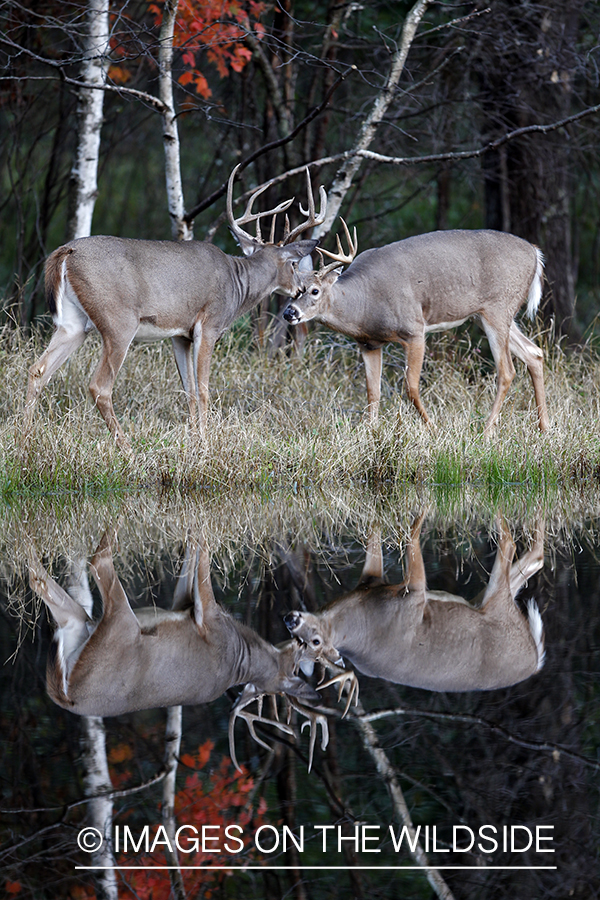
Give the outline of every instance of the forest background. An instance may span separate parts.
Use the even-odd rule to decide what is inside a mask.
[[[114,486],[208,487],[215,520],[226,534],[281,512],[271,501],[277,490],[310,521],[318,490],[328,486],[337,516],[344,514],[347,487],[361,512],[361,544],[374,520],[386,518],[380,504],[401,506],[403,530],[420,501],[421,484],[445,485],[467,481],[493,485],[485,497],[487,518],[507,500],[493,486],[578,483],[583,507],[563,513],[568,522],[594,515],[600,471],[598,361],[594,338],[600,282],[600,176],[597,153],[600,105],[600,7],[590,0],[455,2],[196,2],[0,0],[0,165],[1,191],[0,294],[5,325],[0,348],[0,482],[2,497],[18,501],[5,507],[7,544],[27,526],[45,552],[73,554],[65,535],[77,534],[88,557],[109,517],[123,515]],[[177,378],[168,346],[131,350],[115,399],[137,453],[132,461],[116,451],[85,394],[90,357],[84,348],[61,373],[40,408],[33,443],[24,447],[20,420],[27,370],[43,343],[37,327],[45,312],[42,285],[44,258],[66,239],[91,232],[150,239],[190,238],[213,241],[231,254],[239,252],[227,231],[224,212],[227,177],[241,163],[239,194],[277,178],[263,199],[268,207],[287,197],[304,198],[304,168],[329,191],[330,211],[319,235],[331,249],[338,212],[358,231],[360,250],[437,228],[497,228],[538,243],[546,255],[547,285],[535,336],[546,348],[552,431],[537,437],[522,414],[530,399],[529,385],[517,384],[510,394],[523,405],[514,416],[508,403],[494,442],[477,441],[493,390],[493,366],[484,393],[472,400],[484,365],[470,350],[470,333],[429,349],[424,396],[441,428],[429,431],[409,411],[397,425],[387,393],[379,430],[356,428],[365,389],[355,355],[332,334],[306,342],[303,360],[286,351],[299,332],[286,333],[275,298],[229,332],[216,361],[211,416],[218,423],[202,446],[186,444],[184,403],[173,413]],[[32,674],[25,664],[12,678],[9,736],[14,767],[5,805],[34,809],[39,797],[25,795],[23,768],[34,772],[32,791],[38,791],[36,752],[55,742],[58,756],[79,761],[80,745],[71,720],[55,739],[52,722],[24,686]],[[27,848],[10,871],[7,891],[39,897],[65,875],[64,845],[57,846],[56,878],[49,881],[44,854],[33,871]],[[155,522],[160,538],[169,520],[185,533],[181,508],[142,511],[135,505],[129,519]],[[154,755],[173,775],[167,796],[173,797],[178,755],[158,731]],[[116,738],[111,748],[114,783],[129,778],[126,742]],[[573,875],[560,886],[562,896],[589,870],[572,855]],[[385,381],[393,391],[402,377],[388,349]],[[296,796],[292,776],[278,783],[276,805]],[[279,520],[259,561],[279,551]],[[562,516],[564,499],[549,491],[544,501]],[[582,634],[594,617],[588,585]],[[531,519],[530,494],[512,493],[511,502],[524,504]],[[70,778],[59,802],[82,794]],[[253,602],[255,578],[244,571],[243,588]],[[47,495],[64,500],[44,521]],[[256,491],[247,513],[239,488]],[[511,756],[502,776],[511,785],[515,766]],[[206,766],[204,743],[190,768]],[[116,884],[104,884],[98,895],[116,897]],[[417,757],[421,741],[417,731],[408,752]],[[145,580],[139,577],[130,592],[142,597]],[[591,635],[588,667],[598,667]],[[460,493],[466,509],[482,500]],[[23,815],[32,835],[42,826]],[[596,695],[590,687],[586,700],[595,711]],[[14,592],[24,597],[25,572]],[[139,556],[149,568],[146,541]],[[268,895],[289,895],[287,884]],[[596,553],[597,529],[587,542]],[[182,736],[170,719],[168,735]],[[324,535],[330,513],[323,502]],[[563,717],[560,728],[580,719]],[[465,531],[480,534],[469,520]]]
[[[595,318],[600,280],[600,194],[598,164],[599,45],[600,12],[593,1],[416,3],[416,33],[407,36],[403,61],[401,43],[410,3],[211,2],[186,1],[164,9],[162,2],[20,3],[2,0],[1,17],[0,143],[2,239],[0,250],[0,282],[4,313],[25,326],[44,310],[40,286],[44,257],[76,232],[77,189],[92,195],[93,233],[160,239],[175,235],[215,241],[229,252],[238,252],[223,225],[224,185],[235,164],[242,163],[242,182],[249,187],[280,176],[264,203],[305,192],[300,168],[308,163],[314,185],[324,184],[333,197],[332,213],[319,234],[324,238],[338,209],[358,231],[361,250],[432,229],[488,227],[512,232],[542,246],[548,261],[543,320],[555,318],[558,331],[580,338]],[[90,126],[100,132],[97,184],[78,185],[84,174],[76,152]],[[179,138],[181,195],[166,202],[164,145]],[[172,99],[159,83],[168,36],[160,30],[170,15],[173,29]],[[92,126],[88,108],[93,99],[101,113]],[[174,134],[165,127],[171,113]]]
[[[341,479],[466,480],[539,481],[596,478],[600,456],[596,432],[599,375],[594,333],[600,277],[600,201],[598,160],[600,12],[594,2],[518,2],[315,3],[159,2],[18,3],[0,2],[0,144],[1,198],[0,293],[5,326],[1,353],[4,493],[37,483],[90,484],[101,471],[114,481],[260,485],[282,475],[285,485]],[[517,379],[503,411],[502,445],[484,446],[479,439],[495,388],[495,372],[480,333],[469,328],[429,342],[421,395],[441,430],[430,432],[404,404],[402,350],[388,347],[384,356],[382,427],[376,435],[354,431],[365,404],[364,380],[354,343],[325,330],[307,342],[302,327],[289,330],[280,315],[285,298],[272,298],[236,324],[219,345],[211,373],[211,428],[207,445],[186,442],[184,401],[167,342],[131,349],[117,381],[114,403],[137,450],[137,469],[115,456],[85,390],[97,348],[91,341],[52,378],[34,436],[35,458],[24,455],[20,423],[27,369],[42,350],[46,325],[42,283],[44,257],[68,238],[97,232],[139,238],[208,240],[237,255],[224,213],[227,178],[238,163],[237,204],[259,185],[271,184],[261,200],[268,208],[288,197],[305,198],[305,166],[315,189],[324,184],[330,198],[326,220],[312,234],[332,249],[341,214],[356,229],[361,250],[431,229],[486,227],[510,231],[538,244],[546,255],[546,283],[540,316],[528,333],[545,348],[551,433],[534,439],[531,389]],[[303,360],[289,351],[294,345],[305,350]]]

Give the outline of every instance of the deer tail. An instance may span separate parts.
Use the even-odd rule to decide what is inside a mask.
[[[538,247],[534,247],[536,255],[536,269],[534,277],[529,290],[527,308],[527,313],[530,318],[533,319],[539,307],[542,294],[544,262],[544,255]]]
[[[59,324],[62,318],[62,304],[65,290],[66,270],[66,259],[73,249],[66,246],[61,246],[48,257],[45,268],[45,294],[47,306],[53,318],[55,324]]]
[[[538,607],[534,599],[530,598],[527,604],[527,610],[530,632],[536,646],[537,660],[536,672],[540,670],[544,665],[545,657],[544,634],[542,618]]]

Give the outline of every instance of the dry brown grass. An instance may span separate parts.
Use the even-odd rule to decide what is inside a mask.
[[[262,494],[315,490],[331,494],[368,489],[388,495],[409,485],[437,486],[466,485],[493,490],[515,485],[542,491],[561,488],[595,491],[600,479],[600,360],[587,349],[567,355],[558,345],[547,347],[547,396],[552,429],[542,436],[537,429],[533,392],[526,370],[520,365],[494,437],[485,442],[481,431],[495,392],[495,372],[464,332],[429,341],[421,395],[435,425],[426,428],[404,396],[402,350],[389,346],[384,352],[385,368],[380,422],[374,430],[364,424],[362,414],[366,396],[362,363],[354,344],[325,331],[309,335],[303,356],[280,353],[273,359],[250,343],[245,327],[241,324],[219,342],[213,363],[208,437],[201,443],[188,429],[185,402],[168,342],[132,347],[115,386],[115,408],[133,444],[134,454],[129,459],[115,448],[102,419],[90,400],[86,388],[98,354],[99,341],[92,339],[60,369],[40,399],[29,441],[23,438],[21,418],[28,367],[44,345],[38,336],[26,340],[20,332],[6,329],[0,337],[0,483],[5,498],[26,494],[127,492],[147,487]]]

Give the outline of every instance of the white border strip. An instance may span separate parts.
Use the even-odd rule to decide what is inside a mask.
[[[318,865],[310,866],[303,865],[293,866],[207,866],[168,866],[76,866],[75,870],[83,871],[106,870],[120,871],[137,870],[157,871],[162,870],[179,870],[183,871],[198,870],[242,872],[255,871],[280,870],[298,871],[305,870],[339,870],[350,871],[354,870],[387,871],[446,871],[465,870],[482,872],[489,871],[526,871],[557,870],[558,866],[445,866],[408,866],[322,866]]]

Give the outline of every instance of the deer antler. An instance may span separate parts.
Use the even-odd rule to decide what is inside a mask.
[[[325,714],[317,709],[312,709],[303,705],[291,696],[286,694],[285,697],[288,704],[288,722],[292,708],[307,718],[303,723],[300,730],[303,731],[306,726],[310,725],[309,751],[308,774],[311,771],[318,728],[321,727],[321,750],[325,750],[329,741],[329,732],[327,719]]]
[[[351,237],[349,229],[344,219],[341,219],[349,249],[347,253],[344,253],[339,235],[336,235],[337,249],[337,254],[317,247],[317,251],[321,256],[322,263],[318,273],[320,277],[337,268],[340,264],[345,265],[350,264],[356,256],[358,245],[356,227],[353,230],[353,238]],[[336,262],[325,265],[323,258],[324,254]]]
[[[307,220],[297,226],[291,231],[289,229],[289,221],[287,215],[286,218],[283,245],[291,243],[302,233],[311,228],[323,223],[325,219],[327,210],[327,195],[323,186],[319,187],[320,207],[318,217],[315,212],[315,205],[308,167],[306,167],[307,193],[308,209],[305,210],[300,204],[300,211],[302,215],[307,216]]]
[[[262,702],[267,693],[259,692],[252,684],[247,684],[235,703],[230,715],[228,732],[229,740],[230,757],[236,769],[242,771],[236,759],[234,734],[235,722],[238,717],[245,720],[252,738],[260,745],[269,750],[273,749],[255,733],[255,723],[262,723],[271,725],[292,736],[296,735],[290,725],[279,721],[276,712],[274,720],[262,717]],[[257,700],[258,713],[252,713],[245,708]]]
[[[255,727],[256,723],[261,723],[273,726],[291,736],[296,737],[296,733],[290,724],[291,710],[294,709],[307,719],[301,726],[301,733],[306,726],[310,724],[309,755],[308,773],[311,771],[318,728],[321,727],[321,749],[325,751],[329,740],[329,732],[326,714],[318,709],[312,709],[301,703],[295,698],[288,694],[283,694],[287,706],[288,714],[286,723],[279,721],[276,699],[276,695],[258,691],[255,686],[248,683],[238,698],[230,714],[228,731],[229,739],[230,757],[236,769],[241,770],[236,757],[234,733],[235,723],[238,717],[245,720],[252,738],[261,746],[268,750],[273,749],[256,734]],[[272,698],[274,710],[272,718],[267,718],[262,716],[262,702],[267,695]],[[257,712],[253,713],[245,708],[255,701],[257,702]]]
[[[233,214],[233,183],[240,165],[239,163],[231,173],[228,183],[226,208],[230,228],[234,236],[239,243],[250,240],[265,243],[262,239],[260,228],[260,219],[269,216],[273,216],[271,231],[271,241],[272,243],[275,225],[275,219],[278,213],[286,211],[293,202],[294,198],[282,202],[270,210],[256,213],[252,212],[252,207],[256,199],[270,187],[270,182],[262,186],[252,193],[247,203],[244,213],[236,219]],[[256,237],[252,236],[243,230],[240,226],[256,220]]]
[[[351,705],[357,705],[359,698],[359,682],[355,672],[351,670],[346,670],[332,663],[327,662],[327,667],[331,669],[336,670],[337,674],[325,682],[321,681],[317,686],[317,690],[322,690],[339,682],[338,695],[338,702],[340,702],[345,688],[349,689],[344,711],[341,718],[344,718],[347,714]]]

